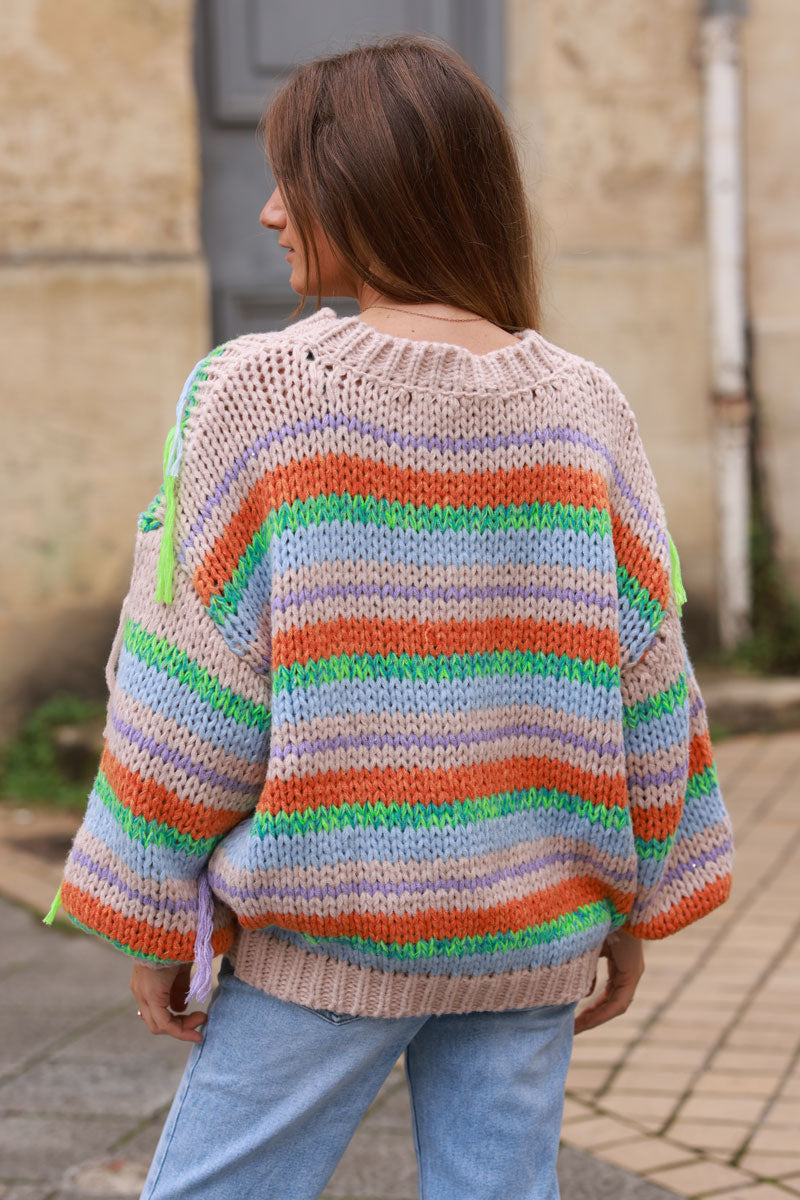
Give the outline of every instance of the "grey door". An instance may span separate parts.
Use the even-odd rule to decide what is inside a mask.
[[[336,52],[362,39],[404,32],[427,32],[444,38],[475,66],[503,104],[504,0],[196,0],[195,74],[198,95],[202,157],[202,236],[211,276],[213,337],[216,344],[246,332],[283,328],[299,298],[288,284],[290,269],[274,235],[261,229],[257,218],[275,184],[266,158],[254,137],[258,119],[274,88],[292,66],[318,54]],[[343,316],[358,311],[356,300],[322,297]],[[303,315],[315,310],[315,297],[309,297]]]

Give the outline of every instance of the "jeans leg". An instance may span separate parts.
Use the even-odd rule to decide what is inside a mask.
[[[575,1003],[524,1010],[430,1017],[411,1041],[405,1053],[420,1179],[419,1200],[559,1200],[556,1164],[563,1111],[565,1081],[572,1048]]]
[[[247,1197],[275,1196],[285,1200],[318,1200],[365,1112],[403,1050],[425,1018],[389,1019],[342,1017],[281,1001],[229,974],[222,974],[204,1027],[203,1042],[193,1048],[154,1157],[140,1200],[243,1200]]]

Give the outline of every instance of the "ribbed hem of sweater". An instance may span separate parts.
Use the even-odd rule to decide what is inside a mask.
[[[568,1003],[580,1000],[592,992],[600,950],[600,946],[562,965],[479,976],[437,976],[383,971],[355,965],[297,947],[266,931],[240,931],[228,955],[239,979],[282,1000],[341,1013],[383,1018],[508,1010]]]

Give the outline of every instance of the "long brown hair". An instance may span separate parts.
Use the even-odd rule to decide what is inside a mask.
[[[317,309],[322,303],[319,262],[312,229],[321,229],[337,255],[377,291],[400,302],[440,301],[470,310],[510,332],[539,327],[539,270],[535,248],[535,218],[527,199],[515,145],[503,113],[486,83],[450,45],[431,36],[401,35],[375,40],[299,65],[282,85],[260,118],[258,129],[284,202],[299,235],[306,264],[312,249],[317,283]],[[309,295],[307,285],[292,318],[301,311]],[[367,264],[381,264],[374,274]]]

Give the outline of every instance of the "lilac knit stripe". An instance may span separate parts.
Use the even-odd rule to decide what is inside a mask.
[[[624,751],[624,746],[611,741],[601,742],[548,726],[535,724],[502,725],[498,729],[469,731],[459,735],[397,734],[345,735],[297,742],[289,741],[282,746],[276,745],[271,752],[275,758],[283,758],[298,755],[322,753],[341,748],[349,750],[357,748],[411,747],[432,749],[444,746],[456,748],[478,743],[489,744],[511,737],[540,737],[593,752],[602,756],[619,757]]]
[[[351,584],[331,584],[323,587],[307,588],[288,592],[285,598],[276,597],[273,602],[273,610],[278,611],[323,599],[353,597],[361,598],[376,595],[388,596],[394,599],[412,600],[416,599],[458,601],[469,599],[521,598],[530,599],[555,599],[618,611],[617,597],[613,595],[604,596],[597,592],[559,587],[515,585],[449,588],[428,586],[414,587],[362,583],[357,585]]]
[[[419,881],[403,881],[399,883],[362,881],[315,887],[266,885],[256,888],[240,888],[229,884],[222,876],[209,872],[210,883],[230,895],[242,900],[268,898],[322,899],[353,895],[402,895],[444,891],[473,892],[513,878],[521,878],[556,864],[582,863],[590,867],[602,878],[615,880],[621,884],[634,883],[637,874],[635,870],[613,871],[594,855],[560,852],[540,857],[518,865],[471,879],[452,877],[423,882]]]
[[[659,787],[665,784],[674,782],[680,779],[685,779],[687,774],[687,765],[685,761],[675,766],[672,770],[638,775],[631,772],[628,776],[628,787],[637,786],[644,789],[651,787]]]
[[[111,720],[114,728],[133,745],[147,751],[151,756],[182,770],[190,777],[194,777],[215,787],[243,794],[253,791],[252,784],[199,765],[193,761],[190,756],[179,753],[177,749],[171,749],[167,743],[159,743],[113,713]]]
[[[615,482],[636,513],[657,534],[657,539],[667,545],[668,539],[656,520],[628,486],[608,447],[590,435],[565,427],[536,428],[529,433],[515,433],[490,437],[464,437],[412,436],[342,414],[328,414],[322,418],[311,418],[259,437],[239,456],[233,458],[222,479],[199,513],[182,543],[178,557],[182,563],[216,507],[218,507],[249,462],[263,450],[276,442],[295,439],[329,427],[334,429],[342,427],[387,443],[439,451],[450,450],[456,453],[470,453],[474,451],[492,451],[513,446],[519,447],[559,441],[587,446],[601,455],[610,464]]]
[[[197,902],[192,900],[171,899],[167,898],[159,899],[131,887],[122,880],[120,876],[107,867],[103,866],[83,852],[73,846],[72,855],[73,859],[92,873],[94,877],[107,881],[131,899],[138,903],[171,913],[182,912],[194,912],[197,908]]]
[[[694,872],[698,866],[705,866],[728,854],[733,848],[732,838],[727,838],[722,844],[708,851],[692,856],[690,861],[679,863],[665,872],[662,883],[662,888],[678,881],[686,874]]]

